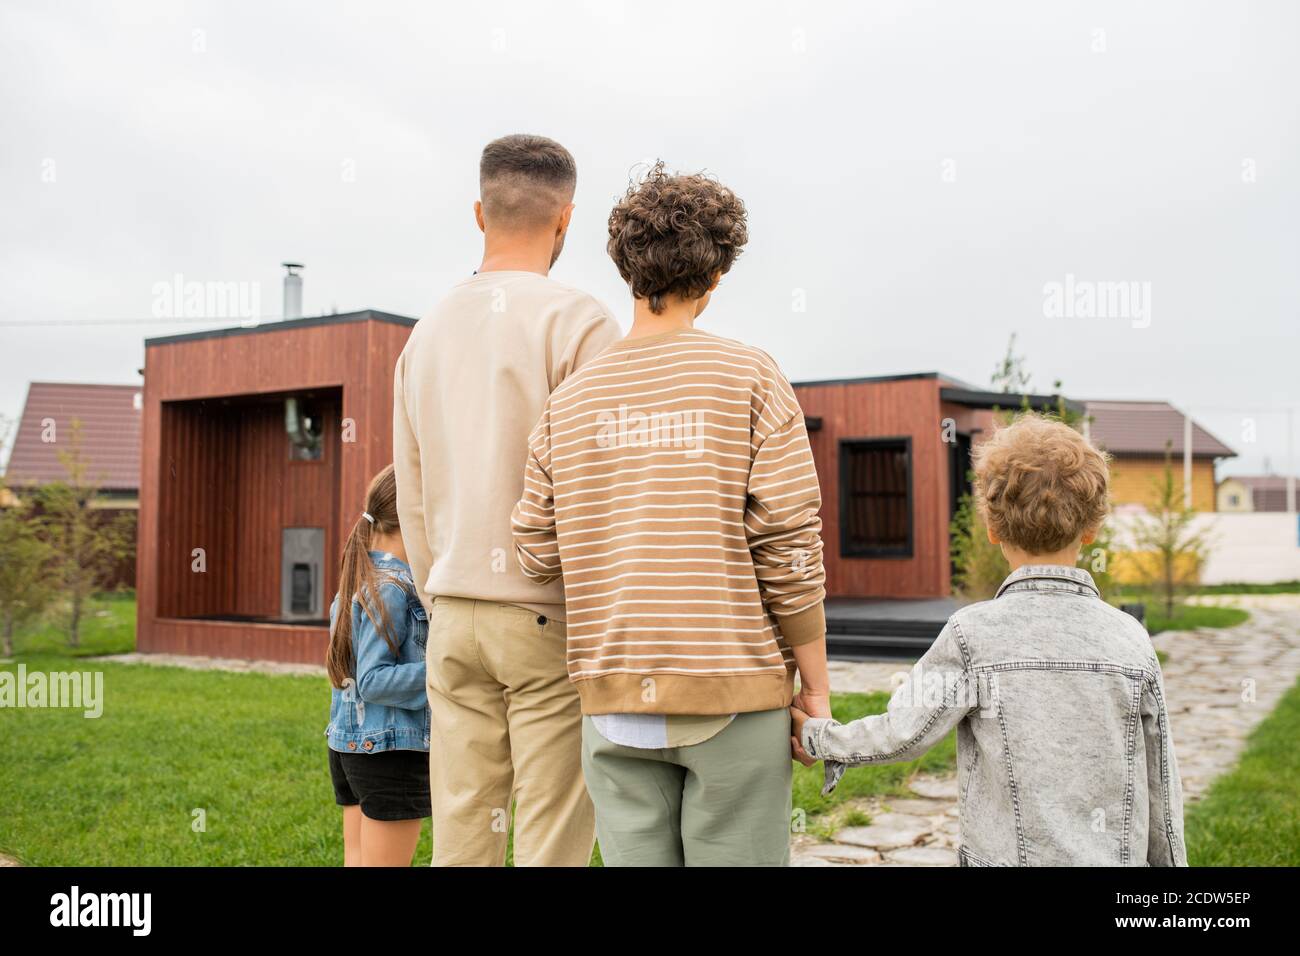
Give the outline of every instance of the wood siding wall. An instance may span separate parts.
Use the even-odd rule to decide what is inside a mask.
[[[240,435],[219,408],[209,403],[168,404],[161,406],[160,454],[153,462],[157,469],[154,517],[157,532],[150,548],[140,539],[138,568],[148,562],[156,567],[157,597],[154,607],[158,616],[179,618],[230,612],[237,600],[234,583],[237,553],[236,486]],[[193,550],[202,547],[206,569],[202,574],[193,572]],[[138,623],[146,618],[147,611],[142,599],[138,608]],[[142,502],[141,519],[152,509]]]
[[[1157,496],[1155,483],[1163,480],[1165,461],[1164,456],[1146,456],[1116,455],[1111,462],[1111,498],[1114,505],[1134,504],[1143,505],[1155,504]],[[1192,465],[1192,507],[1199,511],[1215,511],[1217,507],[1214,460],[1206,458],[1195,458]],[[1170,462],[1179,503],[1182,503],[1184,468],[1182,455],[1175,454]]]
[[[797,385],[796,393],[806,416],[822,418],[822,428],[809,434],[822,492],[822,519],[828,594],[833,597],[923,598],[948,595],[950,588],[948,533],[948,449],[941,439],[939,381],[933,377],[887,381]],[[911,439],[913,549],[910,557],[843,557],[840,553],[839,494],[839,443],[842,439],[907,437]]]
[[[409,334],[409,327],[374,319],[149,345],[146,350],[139,538],[137,647],[145,651],[321,663],[328,640],[326,627],[189,620],[199,614],[279,614],[280,529],[290,526],[326,527],[327,594],[335,590],[342,539],[358,518],[370,478],[391,460],[391,386],[394,363]],[[316,391],[330,437],[322,462],[289,461],[281,403],[249,402],[248,397]],[[189,569],[193,547],[207,548],[207,573],[198,576]],[[347,421],[354,441],[343,441]]]

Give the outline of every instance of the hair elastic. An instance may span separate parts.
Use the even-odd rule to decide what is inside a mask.
[[[373,527],[375,524],[375,519],[372,515],[365,511],[364,510],[361,514],[363,518],[365,518]]]

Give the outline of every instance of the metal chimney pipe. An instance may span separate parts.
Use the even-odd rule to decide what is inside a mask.
[[[300,272],[304,267],[302,263],[288,262],[283,262],[282,266],[286,268],[286,274],[283,281],[283,299],[282,316],[284,320],[302,318],[302,278]]]

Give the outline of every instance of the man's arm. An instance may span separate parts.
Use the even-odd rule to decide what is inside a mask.
[[[550,387],[552,391],[568,377],[590,361],[623,336],[621,329],[605,307],[594,299],[584,296],[580,315],[571,321],[556,323],[555,329],[559,336],[559,341],[553,340],[553,353],[554,357],[550,371]]]
[[[394,374],[393,437],[393,460],[397,491],[397,506],[400,528],[418,594],[428,612],[432,596],[426,592],[433,561],[423,502],[424,490],[417,427],[410,416],[406,399],[405,351],[398,358]]]
[[[512,514],[511,524],[518,561],[524,574],[542,585],[560,577],[561,568],[555,522],[552,478],[550,472],[549,422],[550,408],[549,403],[529,438],[529,452],[525,467],[523,493]]]
[[[1153,658],[1149,666],[1151,672],[1144,683],[1140,712],[1145,746],[1149,811],[1147,862],[1152,866],[1187,866],[1183,824],[1183,805],[1180,779],[1164,696],[1163,683],[1158,661]]]

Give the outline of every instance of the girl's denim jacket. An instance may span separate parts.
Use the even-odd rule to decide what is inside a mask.
[[[370,551],[379,581],[379,597],[387,612],[399,650],[395,655],[363,610],[355,594],[350,607],[355,658],[355,679],[346,680],[344,689],[333,688],[329,724],[325,732],[331,749],[347,753],[377,753],[389,750],[429,750],[430,714],[426,695],[425,656],[428,628],[427,614],[417,596],[409,565],[389,553]],[[331,607],[331,628],[339,610],[337,596]]]

